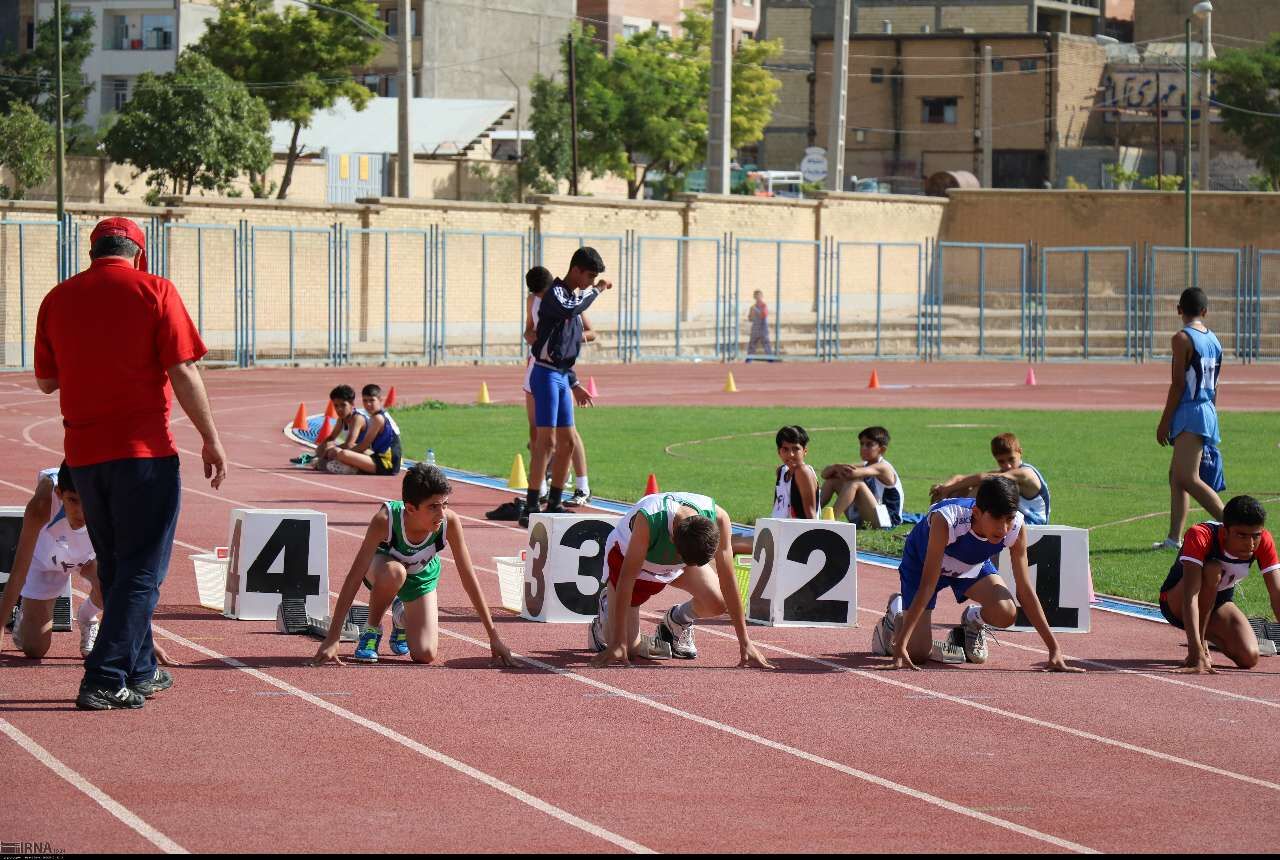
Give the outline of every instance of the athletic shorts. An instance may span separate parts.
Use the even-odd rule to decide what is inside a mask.
[[[422,569],[408,574],[405,581],[397,592],[397,596],[403,603],[410,603],[436,590],[441,570],[441,565],[439,557],[434,557]],[[366,575],[364,579],[365,586],[372,592],[373,586]],[[393,560],[390,556],[378,552],[377,555]]]
[[[539,364],[534,364],[530,376],[530,386],[535,405],[535,426],[541,428],[553,428],[572,427],[574,423],[574,405],[568,373],[555,370]]]
[[[637,578],[634,584],[631,606],[636,607],[643,605],[647,600],[665,589],[666,583],[645,579]],[[607,555],[608,575],[608,582],[616,587],[619,579],[624,559],[624,555],[619,544],[614,544]]]
[[[379,453],[369,452],[375,467],[375,474],[382,476],[389,476],[398,474],[401,468],[402,455],[400,447],[397,443],[384,452]]]
[[[1039,526],[1044,525],[1048,525],[1048,521],[1041,514],[1029,512],[1024,510],[1023,512],[1024,522],[1028,525],[1035,525]]]
[[[930,599],[927,607],[930,611],[936,607],[937,594],[947,588],[951,589],[958,603],[965,603],[967,591],[977,582],[989,576],[998,575],[997,569],[989,559],[977,577],[960,578],[944,575],[939,578],[934,594]],[[908,570],[906,565],[899,565],[900,588],[904,610],[910,607],[920,587],[922,570]]]
[[[1162,614],[1169,624],[1179,629],[1185,629],[1184,625],[1172,612],[1165,591],[1159,595],[1159,607]],[[1225,604],[1234,602],[1235,585],[1228,589],[1218,591],[1215,597],[1214,606],[1215,610]]]
[[[27,576],[20,594],[21,598],[33,600],[52,600],[65,594],[70,575],[62,570],[46,570],[29,569]]]
[[[861,526],[862,518],[855,501],[849,505],[845,512],[846,519],[852,524]],[[894,509],[886,507],[892,528],[902,524],[902,518],[900,513]],[[878,522],[875,527],[879,527]]]

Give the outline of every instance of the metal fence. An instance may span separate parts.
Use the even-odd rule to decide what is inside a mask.
[[[1198,284],[1210,296],[1210,322],[1231,357],[1247,361],[1280,359],[1280,250],[1109,246],[1044,248],[1019,243],[893,242],[775,239],[726,235],[702,237],[647,235],[631,230],[597,235],[410,228],[353,228],[151,221],[144,224],[153,270],[173,280],[210,350],[208,360],[241,366],[275,363],[516,362],[525,354],[525,271],[536,263],[561,273],[575,249],[589,243],[603,255],[613,287],[587,313],[598,338],[586,355],[611,360],[833,360],[861,358],[1145,359],[1165,356],[1177,326],[1176,301],[1185,285]],[[0,368],[29,368],[38,307],[54,284],[87,266],[88,223],[69,218],[61,224],[52,220],[0,220]]]

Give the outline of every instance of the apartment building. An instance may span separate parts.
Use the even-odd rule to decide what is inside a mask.
[[[577,13],[583,24],[595,28],[597,38],[610,52],[618,36],[626,38],[645,30],[656,29],[669,35],[678,34],[680,22],[686,9],[696,6],[699,0],[577,0]],[[744,35],[755,36],[760,22],[760,6],[763,0],[734,0],[731,4],[735,44]]]
[[[1239,40],[1266,40],[1269,35],[1280,33],[1280,0],[1216,0],[1214,4],[1213,21],[1214,42],[1216,47],[1247,47],[1251,42]],[[1140,42],[1181,37],[1195,0],[1132,0],[1134,8],[1134,39]],[[1193,21],[1193,39],[1199,30],[1199,24]],[[1224,45],[1218,45],[1218,35],[1224,37]]]

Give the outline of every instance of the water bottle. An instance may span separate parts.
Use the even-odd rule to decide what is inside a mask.
[[[436,465],[436,460],[435,453],[433,448],[429,448],[426,453],[425,458],[425,463],[430,466]]]

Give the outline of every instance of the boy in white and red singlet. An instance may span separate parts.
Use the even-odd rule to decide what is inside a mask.
[[[621,517],[605,545],[607,577],[600,591],[600,611],[588,630],[589,648],[597,653],[591,664],[600,667],[638,657],[661,659],[673,656],[689,660],[698,657],[692,633],[695,622],[728,614],[740,642],[740,668],[754,663],[763,668],[773,668],[748,638],[741,598],[734,573],[731,549],[731,522],[726,512],[707,496],[672,491],[644,496]],[[690,599],[666,612],[653,638],[640,636],[639,607],[670,584],[690,594]]]
[[[1192,527],[1185,533],[1179,555],[1160,590],[1159,603],[1161,611],[1170,624],[1186,631],[1188,653],[1181,671],[1202,674],[1215,672],[1208,650],[1209,642],[1217,647],[1240,668],[1253,668],[1259,660],[1259,637],[1244,614],[1234,602],[1235,588],[1249,573],[1253,562],[1258,564],[1269,594],[1273,614],[1280,621],[1280,562],[1272,535],[1264,528],[1266,511],[1258,501],[1248,496],[1237,496],[1224,505],[1222,522],[1205,522]],[[1187,623],[1187,619],[1198,619],[1198,623]]]

